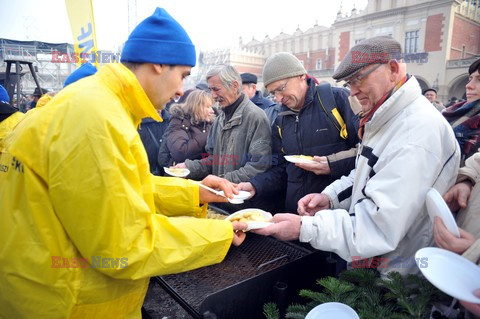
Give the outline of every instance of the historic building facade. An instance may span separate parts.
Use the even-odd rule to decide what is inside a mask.
[[[257,74],[261,80],[261,71],[266,58],[275,52],[288,51],[296,55],[302,62],[309,73],[322,81],[334,83],[331,75],[349,49],[358,42],[369,37],[384,35],[394,37],[402,44],[403,50],[402,54],[408,64],[408,71],[419,79],[423,89],[430,87],[437,89],[440,101],[446,102],[452,96],[462,97],[465,91],[464,87],[468,80],[467,68],[480,54],[480,0],[370,0],[363,11],[353,9],[348,15],[339,10],[336,19],[332,26],[328,28],[317,24],[305,31],[298,29],[292,34],[281,33],[272,38],[267,36],[261,41],[253,39],[245,44],[240,38],[239,48],[219,51],[202,52],[204,69],[216,61],[233,64],[241,72],[249,72]],[[202,69],[202,60],[199,67]]]

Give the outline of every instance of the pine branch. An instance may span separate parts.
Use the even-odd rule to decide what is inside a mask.
[[[286,318],[297,319],[304,319],[307,314],[313,307],[314,306],[310,307],[304,305],[296,304],[291,304],[287,309]]]
[[[291,319],[304,319],[306,316],[306,314],[300,313],[287,313],[286,316],[286,318]]]
[[[367,287],[374,286],[378,280],[379,276],[378,272],[370,269],[357,268],[345,271],[339,274],[339,279],[342,281],[353,283],[357,286],[363,287]]]
[[[267,302],[269,303],[264,304],[263,311],[264,316],[265,314],[266,319],[280,319],[280,314],[276,304],[272,302]]]
[[[350,292],[354,290],[355,286],[352,284],[347,282],[341,281],[335,278],[331,277],[326,277],[321,279],[317,280],[317,284],[322,286],[326,289],[325,293],[334,296],[338,299],[342,295]]]
[[[306,298],[308,298],[315,302],[317,305],[323,303],[327,302],[334,301],[332,295],[308,290],[301,290],[299,294],[299,296]]]

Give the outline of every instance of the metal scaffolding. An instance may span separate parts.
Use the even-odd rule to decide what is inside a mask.
[[[6,60],[10,60],[31,62],[36,71],[38,80],[41,87],[52,91],[56,91],[62,89],[65,78],[76,68],[74,63],[64,62],[61,57],[65,55],[70,57],[74,51],[72,44],[63,43],[59,44],[48,43],[36,41],[18,41],[6,39],[0,39],[0,79],[3,80],[6,68]],[[22,92],[32,93],[36,86],[35,81],[31,73],[20,68]],[[15,68],[12,72],[17,72]]]

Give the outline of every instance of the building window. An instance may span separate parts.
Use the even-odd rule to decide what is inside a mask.
[[[418,30],[416,31],[405,32],[405,53],[414,53],[418,52],[418,44],[419,32]]]
[[[317,59],[316,62],[316,70],[321,70],[322,68],[322,61],[321,59]]]

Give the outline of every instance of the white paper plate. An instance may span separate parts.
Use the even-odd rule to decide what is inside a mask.
[[[236,216],[241,215],[242,215],[247,212],[256,211],[260,212],[265,218],[269,220],[272,218],[272,214],[271,214],[260,209],[256,209],[252,208],[253,209],[244,209],[236,212],[230,215],[225,220],[229,220]],[[262,222],[250,221],[252,222],[247,222],[248,228],[247,227],[246,231],[257,229],[263,228],[271,225],[274,223],[268,222]]]
[[[285,155],[284,158],[288,161],[294,163],[306,163],[313,164],[318,162],[315,162],[315,161],[303,158],[299,158],[300,155]]]
[[[469,302],[480,304],[480,298],[475,296],[473,292],[480,288],[480,267],[467,259],[459,255],[444,249],[433,247],[426,247],[417,251],[415,258],[423,262],[417,263],[417,265],[423,274],[432,284],[445,293],[455,298]],[[428,258],[422,260],[422,258]]]
[[[233,199],[239,200],[243,200],[242,201],[247,199],[252,195],[249,192],[245,191],[239,191],[239,194],[235,194],[233,195]],[[223,191],[221,191],[218,193],[222,195],[220,196],[225,196]]]
[[[164,172],[171,176],[178,177],[185,177],[189,175],[190,173],[190,171],[186,168],[181,168],[182,172],[180,173],[172,171],[170,168],[164,167]]]
[[[336,302],[331,302],[327,303],[324,303],[312,309],[307,315],[304,319],[359,319],[358,315],[352,308],[345,304]]]
[[[454,218],[448,206],[438,191],[432,187],[427,193],[426,200],[426,205],[428,213],[433,224],[435,216],[440,217],[443,221],[446,227],[452,234],[458,238],[460,238],[460,233],[458,227]]]

